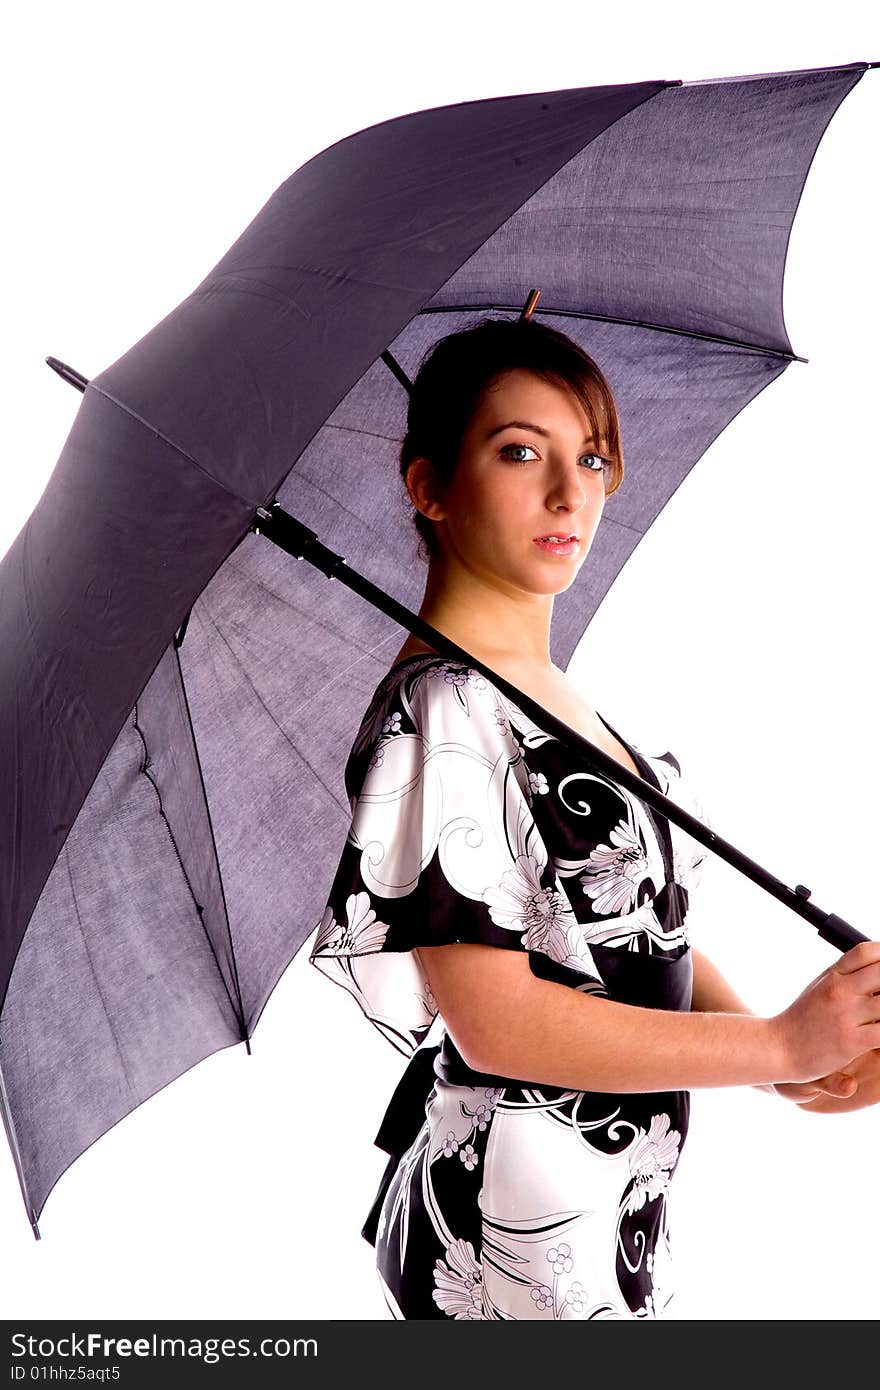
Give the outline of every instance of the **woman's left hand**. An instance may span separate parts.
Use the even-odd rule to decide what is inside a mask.
[[[867,1107],[880,1101],[880,1048],[869,1051],[852,1060],[846,1067],[814,1081],[803,1083],[779,1083],[774,1085],[775,1092],[781,1096],[795,1101],[802,1109],[817,1113],[844,1113]]]

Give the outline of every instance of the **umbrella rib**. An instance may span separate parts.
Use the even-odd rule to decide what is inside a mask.
[[[880,61],[856,61],[831,67],[812,68],[750,74],[742,74],[724,77],[685,80],[678,84],[684,86],[717,84],[728,82],[737,82],[753,79],[761,79],[777,76],[799,76],[817,74],[825,74],[829,72],[841,72],[857,68],[868,69],[880,66]]]
[[[137,1092],[130,1076],[124,1051],[115,1026],[113,1015],[107,1003],[99,974],[96,969],[86,933],[84,929],[71,864],[69,843],[64,846],[63,852],[66,865],[74,918],[80,934],[86,959],[93,979],[96,992],[114,1044],[117,1052],[130,1097],[136,1101]]]
[[[263,710],[296,755],[314,777],[316,782],[323,788],[332,802],[347,816],[350,812],[349,806],[341,802],[328,784],[320,775],[317,769],[308,759],[302,749],[288,734],[284,726],[274,715],[248,673],[244,665],[214,619],[208,611],[206,615],[210,620],[218,637],[225,645],[230,656],[238,665]]]
[[[204,919],[204,907],[199,902],[182,857],[170,823],[164,809],[160,787],[149,772],[150,760],[145,734],[138,720],[137,705],[135,705],[134,726],[143,744],[145,761],[140,770],[153,787],[159,804],[159,813],[166,825],[166,829],[197,912],[201,926],[215,960],[219,974],[231,1006],[237,1018],[243,1039],[250,1053],[249,1039],[235,957],[225,893],[198,749],[189,709],[178,650],[174,647],[183,701],[202,789],[202,795],[210,833],[229,939],[230,952],[239,1007],[237,1011]]]
[[[249,499],[243,497],[221,479],[217,478],[214,474],[160,429],[145,419],[128,404],[114,396],[103,387],[98,385],[91,379],[86,384],[134,420],[198,470],[213,483],[237,501],[248,507],[252,507],[256,505]],[[78,384],[67,377],[72,384]],[[65,374],[59,371],[59,375]]]
[[[41,1239],[38,1224],[38,1217],[30,1195],[24,1165],[3,1077],[2,1067],[0,1067],[0,1113],[2,1117],[21,1191],[35,1239]]]
[[[365,650],[360,657],[349,665],[336,678],[326,680],[321,684],[320,696],[325,697],[328,690],[344,681],[348,682],[354,669],[363,663],[380,655],[380,647],[391,644],[400,645],[400,633],[395,631],[376,648]],[[318,695],[314,694],[292,710],[291,715],[295,717],[315,703]]]
[[[543,306],[539,313],[550,316],[577,318],[636,327],[688,337],[782,358],[786,360],[806,363],[810,360],[783,349],[752,343],[726,336],[699,332],[643,320],[592,313],[582,310],[567,308],[550,308]],[[470,313],[490,311],[520,313],[521,305],[484,303],[441,305],[422,308],[420,314]],[[382,353],[382,360],[390,359],[390,353]]]

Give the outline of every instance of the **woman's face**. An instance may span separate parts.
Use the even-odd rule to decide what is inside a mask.
[[[463,438],[459,462],[452,481],[429,511],[445,553],[484,580],[534,594],[551,595],[565,591],[574,580],[590,548],[603,511],[605,496],[605,468],[595,455],[604,453],[603,441],[592,438],[590,423],[579,401],[570,391],[556,386],[522,368],[507,372],[490,383]],[[537,538],[573,534],[578,538],[568,555],[538,545]]]

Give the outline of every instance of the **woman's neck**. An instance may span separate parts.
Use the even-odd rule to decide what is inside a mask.
[[[466,572],[442,570],[432,561],[429,571],[419,617],[493,668],[517,666],[531,670],[553,670],[549,642],[553,595],[534,595],[500,588]],[[433,650],[431,644],[412,635],[407,640],[402,655]]]

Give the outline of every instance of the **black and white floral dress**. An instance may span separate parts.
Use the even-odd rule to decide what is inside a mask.
[[[707,849],[536,724],[474,668],[433,654],[416,654],[396,663],[375,690],[345,767],[352,822],[309,958],[313,965],[352,993],[370,1022],[409,1060],[375,1141],[391,1157],[361,1234],[376,1247],[377,1272],[391,1313],[397,1318],[510,1319],[658,1318],[673,1295],[666,1195],[688,1129],[688,1091],[617,1094],[576,1090],[472,1071],[444,1028],[437,1043],[424,1044],[438,1010],[415,948],[462,940],[526,952],[536,976],[641,1007],[691,1008],[692,964],[686,922],[688,903]],[[647,757],[613,731],[649,782],[710,825],[683,781],[674,755]]]

